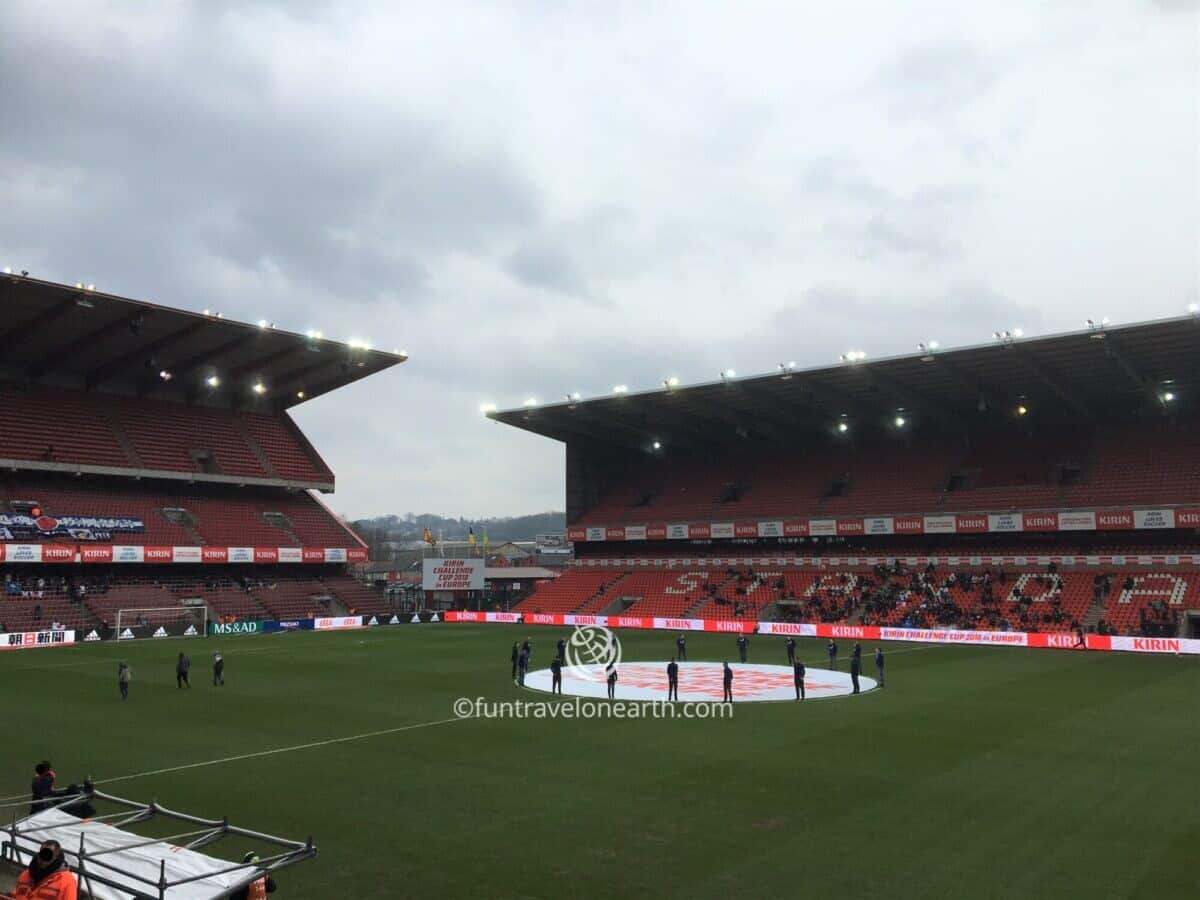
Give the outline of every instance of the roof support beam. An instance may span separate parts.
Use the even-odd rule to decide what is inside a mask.
[[[134,327],[138,322],[143,321],[149,310],[139,310],[128,316],[111,321],[101,327],[81,336],[76,340],[59,349],[56,354],[61,359],[70,360],[83,350],[104,340],[108,337],[120,331]],[[47,367],[46,362],[40,362],[28,368],[28,374],[32,380],[37,381],[45,374]]]
[[[238,336],[211,349],[194,355],[170,367],[176,378],[186,378],[214,364],[222,357],[238,350],[259,338],[258,332],[250,332]],[[151,391],[162,382],[155,378],[156,384],[143,385],[146,391]]]
[[[137,368],[158,353],[176,344],[184,342],[211,323],[206,318],[189,323],[184,327],[147,344],[107,360],[86,373],[85,378],[88,388],[92,388],[130,368]]]
[[[1089,421],[1094,419],[1094,415],[1088,406],[1056,378],[1026,349],[1014,343],[1006,345],[1008,349],[1016,355],[1030,372],[1068,406]]]
[[[886,380],[882,378],[869,366],[864,366],[859,369],[876,391],[890,397],[905,408],[930,417],[951,431],[961,431],[961,420],[945,410],[938,404],[908,387],[893,375],[889,375]]]
[[[6,350],[13,339],[19,336],[23,340],[29,339],[43,329],[51,325],[73,309],[76,303],[75,298],[68,298],[48,307],[40,313],[24,321],[19,323],[0,333],[0,350]]]
[[[1142,391],[1153,404],[1159,407],[1163,407],[1163,402],[1156,385],[1149,379],[1145,377],[1137,367],[1121,349],[1119,342],[1114,339],[1113,335],[1101,332],[1102,339],[1098,342],[1103,345],[1106,355],[1113,360],[1134,385]]]

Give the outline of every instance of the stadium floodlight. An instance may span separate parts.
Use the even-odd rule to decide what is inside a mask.
[[[1187,307],[1187,312],[1193,316],[1200,315],[1200,304],[1194,303],[1190,303]]]
[[[526,407],[534,407],[538,405],[537,399],[533,397],[530,397],[525,400],[523,405]]]
[[[266,391],[266,386],[260,381],[256,381],[252,387],[253,392],[258,395],[263,395]]]
[[[573,392],[568,395],[568,399],[573,401],[577,401],[581,399],[581,392]]]
[[[95,291],[95,285],[92,283],[90,283],[86,285],[86,290],[93,292]]]
[[[1017,416],[1021,417],[1025,416],[1028,412],[1028,407],[1023,404],[1019,404],[1016,408],[1015,413],[1016,411]]]
[[[295,393],[297,398],[302,400],[305,398],[306,394],[304,390],[299,390]]]
[[[905,417],[901,415],[897,415],[894,420],[894,423],[897,428],[902,428],[908,423]]]
[[[623,384],[618,384],[613,387],[613,393],[619,395],[628,393],[628,387]]]
[[[662,446],[661,442],[655,439],[652,443],[652,448],[657,451],[657,450],[661,450]]]
[[[843,420],[838,422],[837,427],[837,431],[842,434],[846,433],[849,429],[849,424]]]
[[[727,381],[736,377],[737,373],[734,369],[724,369],[719,373],[722,380]]]
[[[1172,391],[1168,390],[1162,394],[1162,400],[1166,403],[1173,402],[1176,398],[1176,394]]]
[[[5,266],[3,269],[4,274],[12,274],[12,270],[11,266]]]
[[[1024,332],[1022,328],[1018,327],[1012,330],[1012,336],[1016,338],[1020,338],[1024,336]]]
[[[393,354],[403,360],[408,360],[408,354],[406,350],[402,349],[396,349],[398,350],[393,350]]]
[[[220,383],[220,379],[216,374],[212,374],[206,378],[205,383],[211,388],[215,388],[219,387]]]
[[[678,387],[680,382],[678,376],[671,376],[663,380],[664,387],[669,390],[673,388]]]
[[[865,351],[857,350],[850,350],[840,356],[841,361],[847,363],[855,363],[865,359],[867,355]]]
[[[795,361],[791,361],[787,363],[780,362],[778,367],[782,376],[783,380],[790,380],[792,377],[792,373],[796,367]]]
[[[160,379],[164,381],[170,381],[173,376],[169,370],[163,369],[159,373]]]
[[[496,404],[491,402],[487,402],[480,404],[479,409],[480,413],[486,415],[497,410]]]
[[[268,320],[264,319],[259,319],[257,322],[258,327],[263,329],[268,328],[269,324]]]
[[[207,308],[206,308],[201,312],[205,316],[211,316],[211,310]]]
[[[80,290],[84,289],[84,285],[80,282],[76,282],[75,287]]]
[[[349,347],[354,350],[359,350],[368,351],[372,348],[370,343],[361,339],[355,338],[351,338],[348,342]]]

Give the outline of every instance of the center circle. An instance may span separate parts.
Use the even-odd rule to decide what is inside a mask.
[[[734,702],[759,702],[796,700],[793,670],[790,666],[758,664],[729,663],[734,675],[732,687]],[[615,687],[615,700],[667,700],[666,662],[626,662],[617,665],[618,681]],[[678,699],[682,702],[720,702],[723,698],[723,665],[715,662],[680,662]],[[853,688],[850,673],[806,667],[805,686],[806,700],[852,695]],[[606,676],[602,667],[585,667],[586,672],[564,667],[562,674],[562,695],[607,698]],[[537,691],[550,692],[552,687],[552,670],[542,669],[526,674],[525,687]],[[877,688],[875,679],[859,675],[860,693]]]

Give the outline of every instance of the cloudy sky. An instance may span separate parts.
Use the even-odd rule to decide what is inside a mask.
[[[672,373],[687,382],[771,369],[780,359],[824,365],[852,346],[879,355],[910,350],[919,339],[968,344],[1018,324],[1030,333],[1078,328],[1088,316],[1124,321],[1180,314],[1198,295],[1198,8],[1188,0],[1029,3],[569,3],[169,2],[4,2],[0,6],[0,261],[58,281],[87,280],[115,293],[282,325],[409,350],[409,364],[298,408],[294,414],[339,475],[334,507],[354,517],[410,510],[469,515],[516,514],[563,507],[562,446],[482,419],[477,406],[653,386]]]

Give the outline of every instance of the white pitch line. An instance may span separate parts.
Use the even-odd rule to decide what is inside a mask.
[[[104,785],[141,778],[257,758],[356,741],[445,724],[471,720],[470,716],[451,718],[407,725],[365,733],[320,741],[186,764],[137,773],[105,778],[94,779],[95,784]],[[11,797],[0,798],[0,803],[28,798],[28,793]]]

